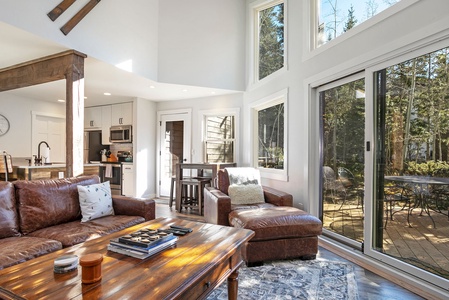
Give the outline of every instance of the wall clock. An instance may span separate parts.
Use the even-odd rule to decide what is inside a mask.
[[[4,116],[0,114],[0,136],[2,136],[6,134],[8,132],[10,128],[10,124],[8,119]]]

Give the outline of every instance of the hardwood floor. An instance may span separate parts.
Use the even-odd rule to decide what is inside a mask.
[[[375,300],[380,299],[401,299],[406,300],[425,299],[417,295],[367,270],[362,268],[353,263],[356,274],[356,277],[359,295],[359,299]],[[181,213],[176,212],[174,207],[170,208],[168,205],[168,199],[163,198],[161,199],[156,199],[156,217],[173,217],[202,222],[205,221],[203,217],[198,215],[196,211],[184,211]],[[321,247],[319,247],[318,257],[329,260],[342,261],[349,263],[351,262]]]

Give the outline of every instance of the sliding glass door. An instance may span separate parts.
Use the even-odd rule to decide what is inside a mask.
[[[449,202],[449,47],[421,55],[417,55],[398,63],[394,63],[374,72],[374,94],[375,132],[374,184],[372,251],[376,257],[387,256],[390,262],[434,284],[448,287],[449,273],[449,218],[448,214]]]
[[[318,88],[320,102],[321,144],[321,176],[322,180],[321,203],[321,217],[326,233],[348,241],[353,241],[359,244],[363,242],[364,216],[364,174],[365,106],[365,87],[364,78],[361,75],[349,78]]]
[[[364,74],[351,76],[316,88],[317,95],[320,139],[319,143],[320,197],[319,214],[323,222],[323,235],[357,248],[365,254],[389,266],[388,272],[412,275],[428,290],[443,288],[449,294],[449,48],[447,41],[438,43],[443,47],[432,45],[403,55],[365,70]]]

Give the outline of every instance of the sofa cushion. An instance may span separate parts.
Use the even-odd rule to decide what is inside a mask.
[[[34,258],[45,254],[53,252],[57,250],[62,249],[62,244],[58,241],[41,238],[31,237],[11,237],[9,238],[0,239],[0,269],[15,265]]]
[[[229,222],[233,227],[242,228],[253,230],[256,234],[250,241],[259,241],[277,239],[295,238],[302,237],[308,237],[320,235],[322,231],[322,224],[320,220],[304,211],[293,207],[283,207],[273,206],[275,207],[244,210],[243,209],[232,211],[229,215]]]
[[[95,175],[91,176],[83,176],[75,178],[71,178],[27,181],[23,180],[15,181],[14,183],[20,218],[20,229],[23,234],[27,234],[39,229],[55,225],[80,219],[81,215],[77,185],[86,185],[99,183],[99,177]]]
[[[108,216],[100,218],[87,222],[74,221],[53,226],[41,229],[30,233],[29,236],[47,238],[56,240],[62,243],[63,247],[67,247],[106,235],[110,233],[116,232],[131,226],[141,223],[145,221],[144,217],[134,216],[114,215],[116,216]]]
[[[19,227],[19,220],[16,207],[14,191],[14,186],[9,182],[0,182],[0,239],[9,237],[20,236]]]
[[[77,186],[79,195],[79,200],[82,216],[81,222],[85,222],[93,220],[102,217],[110,215],[114,215],[114,210],[112,205],[112,201],[110,185],[109,181],[107,181],[102,183],[84,186],[80,185]]]
[[[265,202],[263,190],[261,186],[257,184],[237,185],[231,184],[228,189],[228,194],[231,200],[231,204],[234,205],[245,204],[249,204],[264,203]]]

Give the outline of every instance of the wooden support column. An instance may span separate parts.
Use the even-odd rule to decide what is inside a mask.
[[[67,51],[5,68],[0,69],[0,92],[25,87],[49,82],[64,79],[66,79],[66,169],[66,177],[76,176],[83,173],[83,142],[84,100],[84,59],[88,56],[74,50]]]

